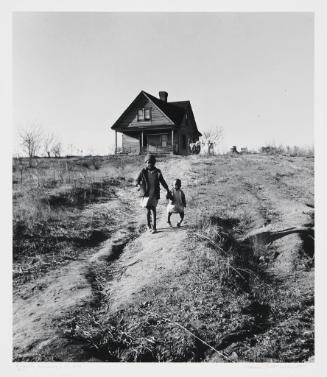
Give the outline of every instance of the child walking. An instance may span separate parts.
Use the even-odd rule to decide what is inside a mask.
[[[156,224],[156,209],[158,202],[160,198],[160,184],[165,188],[168,195],[169,189],[167,183],[166,183],[160,170],[155,167],[156,160],[154,155],[146,155],[145,161],[146,167],[142,169],[136,180],[137,186],[140,186],[143,196],[141,202],[141,206],[147,209],[147,226],[149,230],[153,233],[157,233]],[[151,224],[151,212],[153,216],[153,224]]]
[[[167,194],[167,198],[170,198],[169,203],[167,207],[168,221],[167,219],[168,225],[172,227],[171,221],[170,220],[172,213],[179,213],[180,217],[180,221],[177,223],[177,227],[180,227],[184,218],[184,209],[186,206],[186,201],[184,192],[181,189],[181,181],[180,179],[176,179],[173,184],[173,187],[170,193],[171,194]]]

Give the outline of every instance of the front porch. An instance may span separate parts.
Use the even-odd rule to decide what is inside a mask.
[[[137,153],[135,148],[126,146],[121,148],[121,152],[119,153],[128,154],[146,154],[150,153],[155,154],[174,154],[178,152],[174,150],[172,146],[163,147],[159,146],[151,146],[147,145],[147,146],[140,147],[140,151]]]
[[[173,154],[177,152],[175,151],[173,151],[173,147],[171,146],[164,147],[160,146],[150,146],[149,145],[141,147],[140,152],[140,154],[145,154],[149,153],[156,154]]]
[[[178,140],[178,135],[176,135],[175,131],[171,129],[160,129],[158,130],[152,130],[130,131],[122,132],[122,144],[121,153],[128,154],[144,154],[148,153],[161,154],[178,154],[179,145]],[[117,131],[116,133],[116,137],[115,150],[118,154],[117,143]]]

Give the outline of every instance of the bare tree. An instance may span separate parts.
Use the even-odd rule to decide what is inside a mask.
[[[207,130],[202,133],[201,142],[200,154],[205,155],[215,155],[219,153],[219,145],[221,142],[223,138],[223,130],[220,126],[216,128]]]
[[[48,133],[43,139],[43,141],[44,151],[50,159],[51,155],[53,144],[55,141],[54,135],[52,133]]]
[[[202,137],[203,141],[207,141],[211,143],[215,143],[218,144],[222,141],[223,137],[223,129],[220,127],[216,127],[218,128],[210,129],[202,133]]]
[[[62,152],[62,143],[59,141],[55,141],[53,144],[53,145],[51,149],[52,153],[53,153],[55,158],[57,158],[61,156]]]
[[[21,131],[19,135],[22,147],[27,156],[29,157],[30,161],[30,167],[33,156],[34,158],[40,150],[41,149],[42,141],[42,133],[39,127],[34,127],[32,128],[28,128]]]

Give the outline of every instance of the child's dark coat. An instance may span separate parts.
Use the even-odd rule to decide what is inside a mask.
[[[140,185],[141,190],[143,191],[143,195],[141,195],[146,197],[149,196],[149,189],[148,172],[146,168],[143,168],[140,173],[136,180],[137,184]],[[154,170],[156,171],[155,180],[155,194],[158,200],[160,197],[160,182],[167,191],[169,189],[167,183],[166,183],[160,170],[155,167]]]

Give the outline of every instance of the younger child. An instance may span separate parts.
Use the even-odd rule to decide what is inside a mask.
[[[181,180],[177,178],[174,182],[173,187],[171,191],[167,196],[168,199],[170,199],[167,207],[168,221],[167,219],[168,225],[172,227],[170,220],[172,213],[179,213],[180,217],[180,221],[177,223],[177,227],[180,227],[182,222],[184,218],[184,209],[186,206],[186,201],[184,192],[181,189]]]

